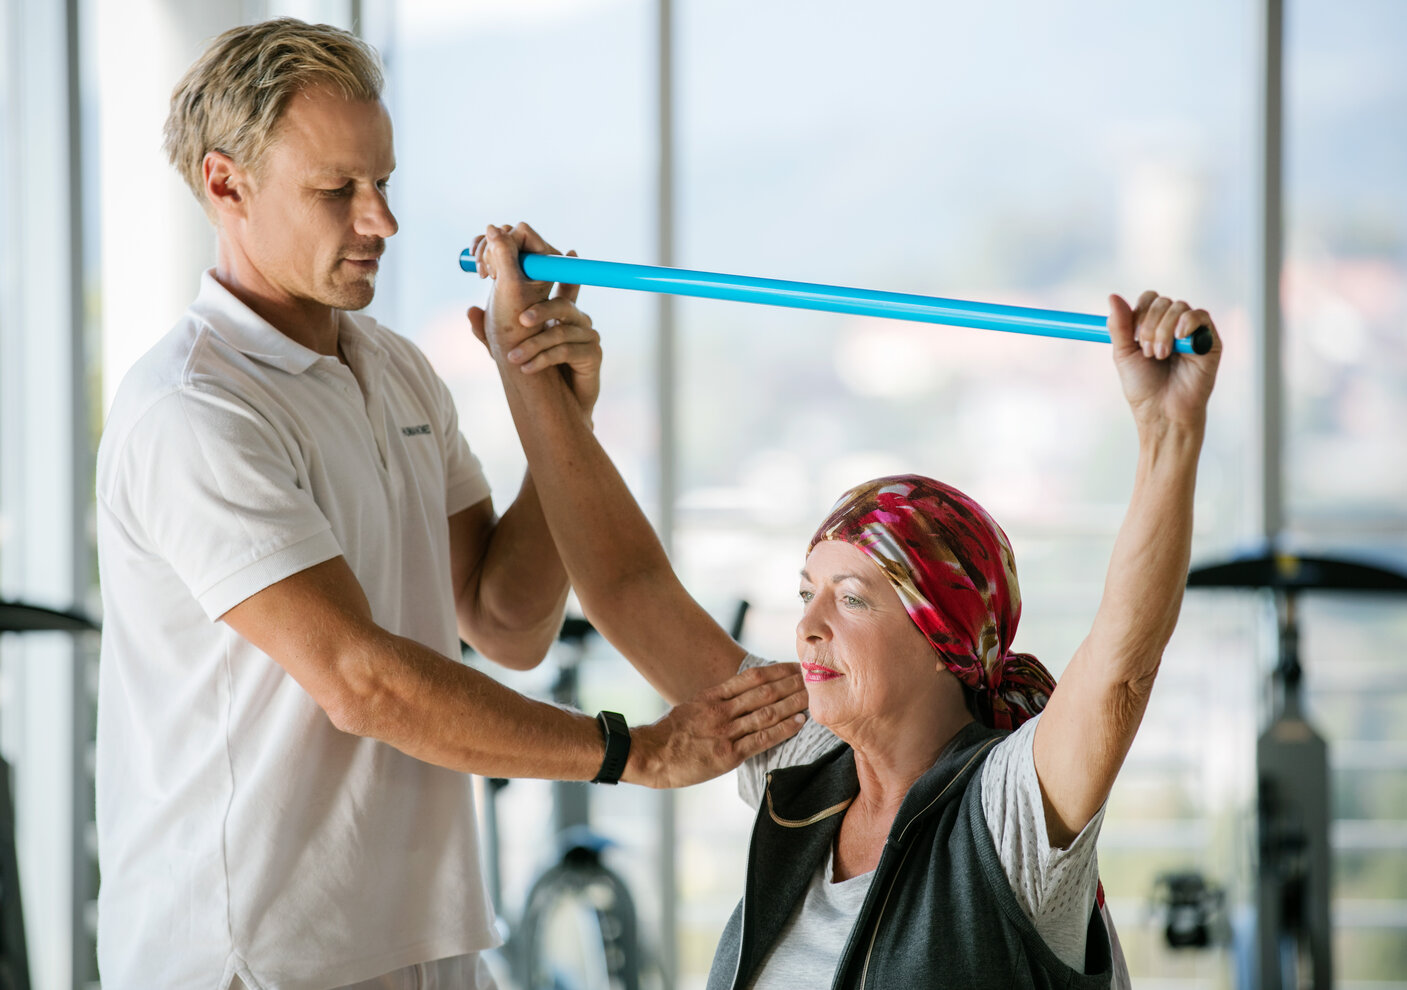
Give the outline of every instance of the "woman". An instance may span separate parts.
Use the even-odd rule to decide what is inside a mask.
[[[1103,598],[1091,628],[1056,688],[1035,659],[1007,652],[1021,611],[1010,549],[1000,529],[975,502],[955,490],[919,477],[883,479],[849,492],[814,537],[802,573],[797,648],[806,678],[811,720],[796,738],[746,765],[741,789],[759,805],[743,901],[724,934],[709,982],[710,988],[805,986],[1107,987],[1116,975],[1108,933],[1098,914],[1094,844],[1106,798],[1132,741],[1178,613],[1189,558],[1195,473],[1222,343],[1202,358],[1175,355],[1173,341],[1212,321],[1206,313],[1148,291],[1134,306],[1110,296],[1112,355],[1139,434],[1139,461],[1126,517],[1115,542]],[[572,289],[524,281],[516,253],[553,250],[528,227],[490,229],[476,244],[481,272],[497,274],[488,314],[471,308],[470,323],[496,359],[552,533],[583,607],[600,630],[673,702],[691,696],[754,663],[687,594],[560,376],[534,374],[551,361],[588,353],[597,345]]]

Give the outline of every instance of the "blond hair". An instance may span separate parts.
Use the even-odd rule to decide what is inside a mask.
[[[384,83],[380,60],[374,48],[347,31],[324,24],[311,25],[289,16],[231,29],[216,37],[173,90],[162,144],[170,160],[210,216],[212,212],[204,191],[203,164],[206,153],[218,150],[257,174],[264,155],[273,143],[276,130],[291,96],[307,86],[326,86],[353,100],[379,100]]]

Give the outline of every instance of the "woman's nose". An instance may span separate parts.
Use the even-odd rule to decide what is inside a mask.
[[[797,638],[802,641],[812,641],[829,639],[830,634],[829,625],[824,612],[824,607],[818,598],[813,598],[811,602],[806,603],[803,608],[802,616],[797,625]]]

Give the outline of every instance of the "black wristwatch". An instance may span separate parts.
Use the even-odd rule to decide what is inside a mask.
[[[601,767],[592,783],[617,784],[625,770],[631,743],[629,728],[623,716],[617,712],[603,711],[598,713],[597,720],[605,745],[605,755]]]

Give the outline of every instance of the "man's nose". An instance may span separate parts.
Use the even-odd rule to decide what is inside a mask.
[[[388,238],[398,232],[398,223],[390,208],[384,192],[379,189],[373,189],[361,199],[355,225],[356,232],[361,235]]]

